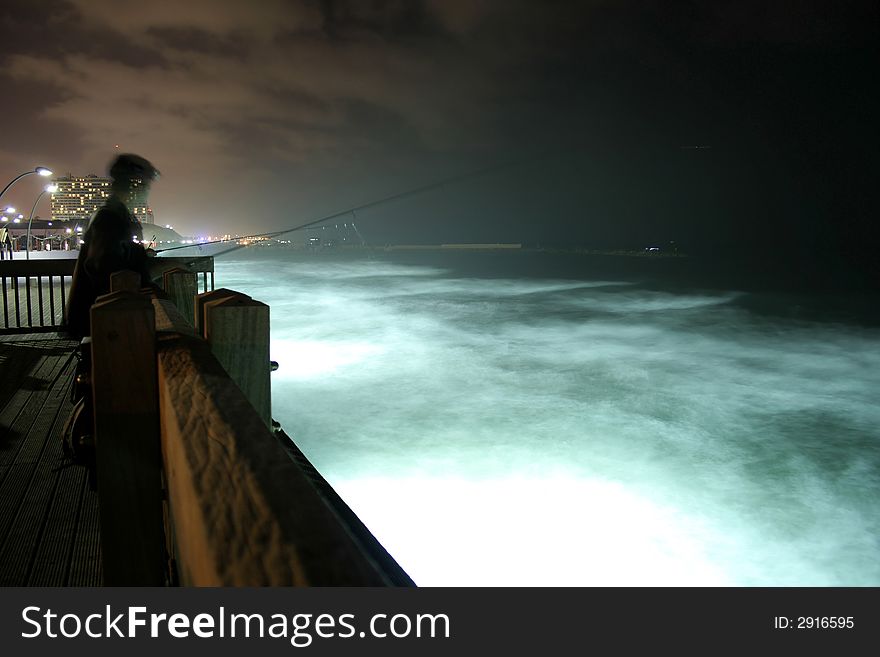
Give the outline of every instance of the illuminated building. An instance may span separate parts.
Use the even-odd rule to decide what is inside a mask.
[[[93,175],[75,176],[69,174],[65,177],[54,180],[59,189],[51,195],[51,216],[54,221],[73,221],[85,225],[109,197],[111,180]],[[140,180],[132,180],[133,189],[130,210],[140,222],[152,221],[152,210],[147,203],[147,189]]]
[[[57,191],[51,194],[51,216],[53,221],[73,221],[84,225],[104,203],[110,194],[110,178],[100,178],[94,175],[80,176],[73,176],[69,174],[65,177],[58,178],[53,181],[58,187]]]
[[[143,181],[136,179],[131,180],[132,190],[131,201],[129,207],[137,220],[141,222],[152,221],[152,210],[147,203],[147,196],[149,189],[143,185]]]

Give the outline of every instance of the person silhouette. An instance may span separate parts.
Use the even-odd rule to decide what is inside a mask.
[[[67,332],[79,338],[90,335],[90,309],[97,297],[110,292],[110,277],[113,272],[126,269],[140,273],[142,287],[152,287],[148,264],[148,254],[142,243],[142,228],[132,212],[134,201],[145,201],[151,185],[160,173],[148,160],[135,154],[125,153],[115,158],[110,167],[111,195],[91,220],[85,233],[75,267],[68,299],[65,323]]]
[[[12,246],[9,229],[3,226],[0,229],[0,260],[4,260],[8,252],[9,259],[12,259]]]

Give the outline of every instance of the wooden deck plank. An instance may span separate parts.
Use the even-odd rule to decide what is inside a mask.
[[[25,585],[36,552],[41,542],[47,515],[55,497],[59,494],[60,466],[63,462],[60,440],[60,431],[66,417],[61,417],[62,404],[58,392],[66,386],[62,377],[58,377],[53,386],[47,393],[37,418],[26,435],[16,463],[24,469],[30,465],[33,474],[25,490],[20,504],[11,522],[4,533],[0,557],[0,585]],[[57,440],[49,440],[53,433]]]
[[[0,431],[3,430],[2,418],[5,414],[6,406],[21,392],[19,384],[31,373],[34,368],[42,360],[42,355],[38,350],[17,348],[16,344],[0,339]],[[0,336],[0,338],[8,338],[11,336]]]
[[[42,442],[47,436],[65,399],[75,364],[69,355],[60,357],[60,365],[51,372],[51,378],[48,382],[52,387],[40,396],[41,405],[35,419],[29,428],[15,461],[21,463],[36,462],[42,449]]]
[[[27,503],[23,504],[9,532],[9,539],[0,558],[8,561],[10,565],[4,568],[5,574],[18,584],[24,584],[32,571],[35,558],[45,544],[47,531],[54,536],[50,518],[52,509],[70,495],[70,478],[64,475],[66,470],[59,470],[64,463],[61,447],[61,431],[68,414],[73,406],[65,395],[67,375],[73,370],[70,362],[48,394],[42,410],[25,441],[26,448],[20,452],[18,462],[24,464],[35,455],[36,474],[25,494]],[[58,581],[53,585],[60,585],[67,567],[64,562]],[[12,544],[15,548],[16,557],[4,555],[13,549]],[[52,487],[48,494],[42,488],[50,482]],[[16,541],[16,535],[23,535],[31,539]],[[45,509],[40,507],[38,500],[46,499]],[[75,507],[71,506],[69,512],[75,519]],[[16,528],[21,523],[21,530]],[[50,559],[49,564],[55,563]]]
[[[9,466],[0,488],[0,549],[4,544],[11,526],[25,497],[26,492],[34,472],[34,465],[30,464]]]
[[[43,370],[51,365],[46,359],[45,355],[38,350],[13,344],[5,343],[3,353],[6,360],[3,364],[9,363],[8,367],[3,367],[0,371],[3,377],[1,385],[3,385],[5,402],[0,410],[0,431],[7,432],[34,392],[34,383],[41,380],[45,375]],[[6,437],[5,433],[0,433],[0,439],[5,441]]]
[[[17,399],[20,405],[34,389],[34,385],[45,376],[39,370],[48,364],[42,361],[47,356],[68,353],[76,347],[77,342],[71,339],[58,337],[58,333],[33,333],[33,334],[13,336],[9,335],[0,335],[0,422],[5,421],[7,427],[17,412],[9,405]]]
[[[68,358],[77,342],[46,333],[0,337],[0,353],[9,357],[7,362],[0,360],[0,372],[16,372],[11,380],[5,377],[0,383],[4,387],[17,386],[0,412],[4,434],[0,468],[0,585],[82,586],[101,586],[97,496],[88,487],[85,469],[76,466],[59,469],[63,462],[60,434],[72,406],[68,394],[69,379],[76,361]],[[36,362],[32,353],[40,354]]]
[[[35,376],[33,389],[13,421],[7,425],[6,417],[0,416],[0,426],[9,428],[0,449],[0,464],[8,465],[19,460],[26,462],[35,458],[42,446],[35,443],[29,443],[26,439],[32,427],[38,421],[50,394],[49,386],[56,385],[65,386],[68,382],[62,374],[61,370],[68,360],[69,354],[56,356],[46,356],[46,365],[40,369],[41,376],[38,380]]]
[[[100,528],[97,495],[88,489],[88,485],[84,477],[83,484],[83,493],[80,503],[76,533],[73,539],[73,546],[69,573],[66,586],[103,586],[103,574],[100,544]]]
[[[55,493],[59,472],[48,469],[37,468],[30,479],[26,499],[19,506],[14,520],[5,534],[3,548],[0,553],[0,586],[22,586],[26,583],[31,562],[41,540],[41,529],[50,504]]]
[[[76,535],[83,495],[89,493],[94,497],[97,505],[96,494],[86,490],[86,472],[82,467],[72,466],[59,471],[55,493],[52,498],[41,532],[41,536],[29,568],[26,584],[30,586],[65,586],[71,567],[71,561],[73,554],[73,540]]]
[[[40,461],[46,467],[52,467],[58,475],[56,486],[44,523],[40,530],[41,536],[29,571],[27,584],[34,586],[64,586],[70,573],[78,522],[80,518],[82,506],[90,504],[97,508],[97,494],[87,489],[87,471],[79,466],[72,466],[65,463],[61,447],[61,434],[65,421],[73,407],[65,387],[56,386],[53,390],[59,410],[53,423],[47,432],[47,444]]]

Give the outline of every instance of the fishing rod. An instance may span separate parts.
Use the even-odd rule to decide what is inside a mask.
[[[282,230],[239,237],[235,240],[248,240],[258,238],[273,238],[320,224],[350,214],[355,215],[356,212],[374,207],[397,200],[416,195],[462,181],[521,164],[521,160],[487,167],[448,178],[409,190],[391,195],[350,208]],[[184,248],[190,248],[230,241],[221,239],[190,245],[183,245],[157,250],[157,254]],[[247,244],[238,243],[229,248],[214,254],[215,258],[240,248],[244,248]]]

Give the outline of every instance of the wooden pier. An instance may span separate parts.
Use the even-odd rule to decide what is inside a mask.
[[[70,380],[75,364],[72,358],[77,342],[52,333],[0,336],[0,586],[97,586],[102,584],[97,495],[89,489],[85,469],[67,465],[62,453],[61,429],[73,406],[70,397]]]
[[[111,291],[92,306],[91,383],[97,463],[97,492],[90,488],[85,467],[64,463],[60,432],[73,406],[70,389],[78,344],[59,333],[58,314],[34,312],[33,303],[22,319],[22,288],[48,304],[39,287],[54,275],[69,286],[70,264],[0,263],[3,290],[15,290],[16,321],[0,328],[0,583],[5,585],[108,586],[414,586],[411,580],[271,418],[268,306],[232,290],[213,290],[213,259],[176,262],[157,258],[155,277],[165,294],[137,289],[139,277],[130,272],[114,274]],[[5,317],[13,316],[9,293],[4,298]]]

